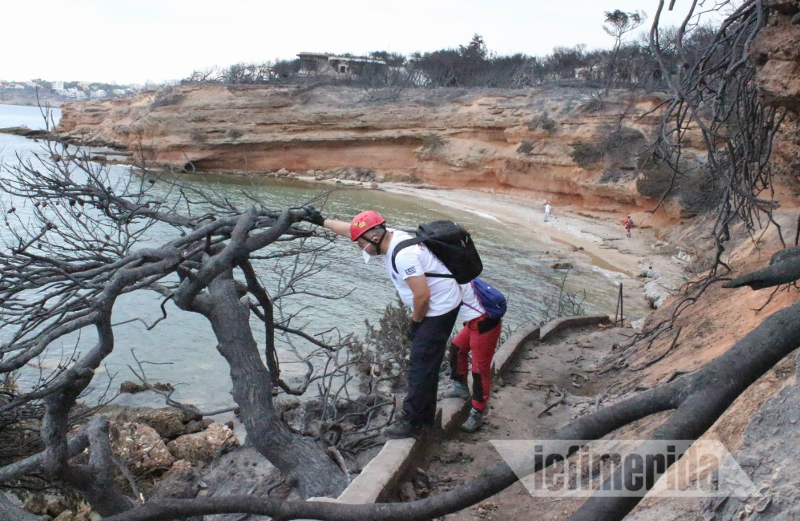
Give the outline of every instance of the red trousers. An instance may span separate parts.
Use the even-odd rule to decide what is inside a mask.
[[[452,343],[450,355],[451,373],[452,379],[463,383],[467,382],[469,359],[470,351],[472,355],[472,371],[473,375],[472,406],[480,412],[484,411],[490,394],[491,374],[491,363],[502,328],[502,321],[488,331],[480,333],[478,329],[478,322],[482,321],[485,317],[479,317],[466,323],[465,327],[457,334]]]

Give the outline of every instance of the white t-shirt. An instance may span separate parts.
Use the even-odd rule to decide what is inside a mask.
[[[545,212],[546,213],[550,213],[552,206],[548,204],[546,204],[544,208]]]
[[[457,320],[457,324],[469,321],[484,315],[485,311],[473,289],[471,283],[460,285],[460,287],[462,294],[462,303]]]
[[[397,273],[392,266],[392,255],[397,244],[402,241],[413,238],[410,234],[399,230],[388,229],[393,235],[387,252],[384,256],[384,263],[387,271],[396,288],[403,303],[413,310],[413,293],[404,279],[414,276],[422,276],[426,273],[433,273],[450,274],[450,272],[439,259],[434,256],[423,243],[407,247],[399,251],[395,259]],[[430,289],[430,305],[426,316],[440,316],[452,310],[460,304],[462,300],[461,290],[454,278],[427,277],[427,283]]]

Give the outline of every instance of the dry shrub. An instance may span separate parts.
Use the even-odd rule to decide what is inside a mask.
[[[640,132],[632,128],[622,127],[616,129],[610,128],[599,131],[604,137],[601,141],[593,142],[576,141],[570,144],[574,148],[570,155],[575,162],[582,168],[593,168],[603,161],[610,165],[618,167],[631,164],[641,152],[645,144],[645,136]]]
[[[685,210],[685,214],[696,214],[715,208],[720,203],[724,190],[723,183],[719,180],[715,179],[711,171],[707,168],[698,165],[694,166],[682,161],[679,166],[679,173],[675,175],[674,170],[666,161],[656,156],[648,156],[640,160],[640,169],[641,173],[636,182],[638,192],[643,196],[655,199],[659,199],[669,191],[668,197],[678,199],[681,207]]]
[[[557,124],[555,120],[549,117],[550,116],[545,112],[540,115],[533,118],[528,124],[528,129],[532,131],[536,130],[540,128],[549,134],[553,134],[557,128]]]
[[[423,150],[430,151],[436,150],[443,147],[447,143],[437,134],[433,133],[429,133],[423,137],[422,146]]]
[[[204,143],[207,141],[208,137],[204,132],[198,131],[193,131],[190,135],[190,137],[193,142],[200,143]]]
[[[529,141],[522,141],[516,151],[521,154],[530,154],[532,151],[534,147],[533,143]]]

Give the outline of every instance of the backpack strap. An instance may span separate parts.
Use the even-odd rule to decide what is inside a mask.
[[[398,243],[393,251],[392,256],[392,266],[395,272],[399,273],[396,266],[396,257],[399,252],[403,249],[407,247],[421,243],[425,240],[423,237],[413,237],[413,238],[402,241]]]
[[[405,248],[411,246],[424,242],[425,238],[419,236],[399,242],[393,251],[392,256],[392,266],[395,272],[399,274],[399,272],[396,266],[396,257],[399,252],[400,251]],[[426,277],[439,278],[455,278],[455,276],[451,274],[423,273]]]

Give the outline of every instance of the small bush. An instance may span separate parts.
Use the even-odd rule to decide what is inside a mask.
[[[517,153],[524,154],[530,154],[532,151],[534,147],[533,143],[529,141],[522,141],[517,149]]]
[[[608,164],[615,167],[632,166],[633,161],[644,147],[645,139],[644,135],[636,129],[625,127],[618,128],[608,127],[600,130],[600,134],[605,137],[599,142],[584,142],[578,141],[571,143],[573,150],[570,155],[577,164],[583,168],[593,168],[602,160],[606,160]]]
[[[228,138],[232,140],[236,140],[240,138],[243,134],[242,132],[236,129],[229,129],[226,134]]]
[[[606,104],[601,91],[595,91],[589,94],[589,100],[581,105],[580,110],[586,113],[591,113],[599,111],[604,109]]]
[[[199,143],[203,143],[207,141],[208,137],[204,132],[198,131],[193,131],[190,135],[191,140],[194,142]]]
[[[434,133],[430,133],[423,137],[423,144],[422,146],[423,150],[433,151],[438,149],[444,146],[445,142],[439,135]]]
[[[185,95],[177,93],[172,93],[168,91],[163,91],[165,92],[160,92],[156,95],[155,100],[151,103],[150,107],[155,108],[179,104],[185,97]]]
[[[707,168],[699,167],[693,167],[682,161],[679,166],[679,172],[676,176],[674,170],[665,160],[658,157],[649,156],[641,159],[640,164],[641,173],[636,182],[637,189],[640,194],[648,198],[659,199],[669,190],[669,197],[680,199],[680,205],[687,214],[694,214],[715,208],[721,202],[724,191],[723,183],[719,180],[715,180],[713,175]]]
[[[603,153],[600,149],[597,144],[588,142],[576,141],[571,144],[573,150],[570,155],[574,162],[578,164],[582,168],[590,168],[596,165],[603,157]]]
[[[363,343],[357,342],[350,346],[351,355],[361,373],[366,376],[373,372],[375,366],[380,367],[381,379],[395,380],[407,370],[409,357],[410,343],[406,337],[406,333],[411,316],[410,310],[399,299],[394,303],[387,305],[376,327],[366,319],[366,335]]]
[[[632,179],[635,175],[635,171],[626,173],[626,172],[620,169],[616,168],[609,168],[604,170],[599,181],[601,183],[607,183],[616,182],[625,179]]]
[[[605,102],[600,99],[592,98],[581,106],[581,110],[586,113],[591,113],[599,111],[605,108]]]
[[[40,401],[31,401],[4,412],[0,412],[0,467],[7,465],[34,454],[43,448],[39,429],[44,407]],[[13,372],[0,375],[0,406],[5,405],[19,398],[23,394],[17,383],[18,373]]]
[[[540,128],[549,134],[553,134],[557,128],[557,124],[555,120],[549,117],[546,111],[544,113],[532,119],[528,124],[528,129],[532,131],[536,130]]]

